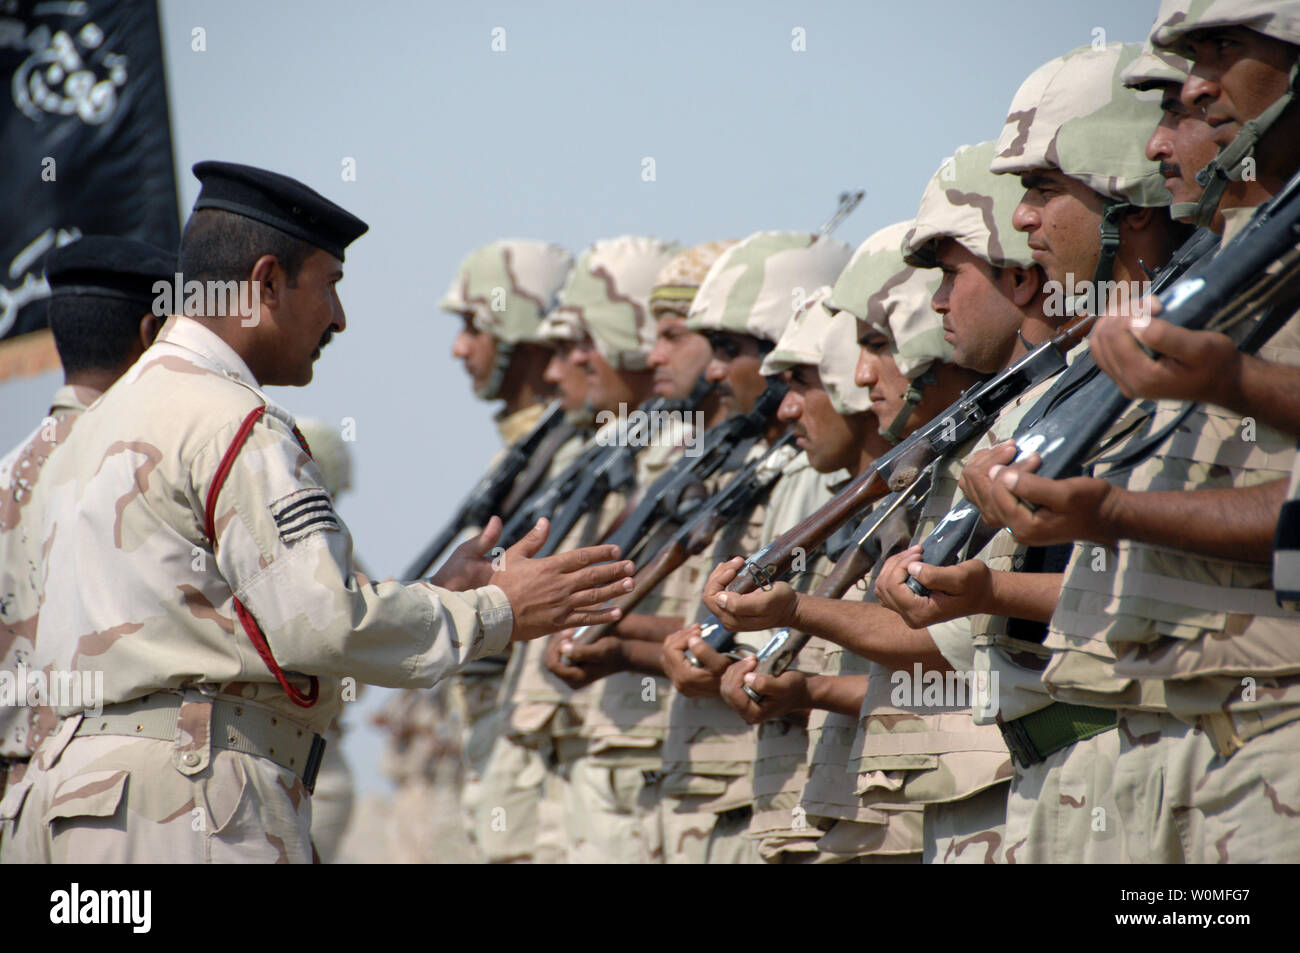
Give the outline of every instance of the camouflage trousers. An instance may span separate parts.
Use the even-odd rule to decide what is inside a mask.
[[[549,746],[544,750],[523,745],[507,736],[497,736],[486,763],[479,791],[474,839],[488,863],[562,862],[565,850],[563,827],[564,791],[567,786],[559,773],[550,766]]]
[[[340,733],[334,730],[326,732],[326,750],[318,773],[312,798],[311,838],[322,863],[333,863],[348,825],[354,801],[354,786],[352,772],[342,753]]]
[[[1114,774],[1120,746],[1119,731],[1113,728],[1071,745],[1026,769],[1016,765],[1007,801],[1005,847],[998,861],[1009,863],[1127,863],[1129,859],[1120,816],[1114,793]]]
[[[1004,841],[1007,806],[1007,784],[997,783],[967,798],[956,801],[924,805],[923,863],[964,864],[994,863]]]
[[[498,700],[502,677],[498,675],[459,675],[452,680],[450,695],[453,706],[461,722],[461,754],[463,765],[461,809],[467,834],[473,839],[479,830],[481,805],[487,801],[497,804],[501,799],[492,791],[485,788],[489,760],[496,740],[500,733],[501,721]]]
[[[81,716],[70,717],[38,749],[23,780],[9,789],[0,808],[6,827],[2,860],[7,863],[311,863],[313,856],[310,837],[311,801],[299,777],[267,759],[223,749],[212,749],[208,767],[190,777],[180,773],[174,762],[176,743],[114,735],[73,738]]]
[[[612,864],[645,864],[662,862],[661,837],[658,827],[658,775],[635,765],[621,765],[598,761],[590,756],[582,756],[569,763],[566,793],[565,827],[568,835],[570,863]]]
[[[1250,739],[1227,759],[1218,754],[1205,732],[1171,715],[1122,710],[1119,714],[1120,747],[1115,769],[1115,796],[1130,856],[1135,863],[1294,863],[1300,860],[1300,721],[1293,721]]]
[[[705,799],[667,796],[659,800],[658,826],[663,862],[669,864],[762,864],[755,840],[745,837],[752,814],[752,808],[742,807],[720,813],[708,809]]]

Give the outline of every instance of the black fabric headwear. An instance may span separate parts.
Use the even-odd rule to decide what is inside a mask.
[[[150,303],[156,297],[155,284],[163,280],[170,286],[177,270],[177,255],[142,241],[119,237],[90,235],[48,252],[45,261],[45,275],[51,289],[51,297],[71,295],[94,295]]]
[[[203,161],[194,165],[192,171],[202,184],[193,210],[218,209],[247,217],[307,242],[343,261],[345,248],[369,229],[366,223],[300,182],[284,175],[245,165],[218,161]]]

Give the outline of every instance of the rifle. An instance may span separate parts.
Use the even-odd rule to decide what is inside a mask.
[[[527,435],[509,448],[500,463],[482,477],[456,510],[454,515],[433,540],[410,565],[402,578],[410,580],[423,578],[426,573],[452,542],[468,527],[482,527],[498,509],[522,472],[548,436],[558,432],[563,422],[563,411],[558,400],[548,406],[541,419]]]
[[[839,598],[856,582],[864,577],[884,555],[890,555],[911,539],[910,530],[905,536],[899,533],[895,516],[902,507],[905,515],[905,528],[913,526],[930,491],[933,474],[940,459],[936,459],[924,468],[909,485],[886,496],[863,519],[852,535],[853,541],[838,558],[831,572],[813,594],[827,598]],[[810,638],[805,633],[792,637],[788,629],[781,629],[775,634],[758,654],[760,661],[758,673],[780,675]],[[735,634],[726,629],[714,616],[703,623],[702,639],[716,652],[727,653],[734,648]],[[889,543],[881,542],[882,528],[890,528]],[[688,649],[684,655],[699,668],[699,661]],[[781,666],[776,669],[764,667],[769,663]]]
[[[1000,411],[1024,391],[1065,368],[1065,356],[1086,334],[1094,318],[1085,315],[1068,323],[1053,337],[992,378],[969,388],[948,408],[876,460],[839,493],[810,516],[747,559],[740,573],[727,588],[728,592],[747,593],[759,586],[767,586],[788,569],[796,554],[817,548],[838,528],[891,491],[910,486],[925,468],[955,448],[985,431]]]
[[[1164,319],[1185,329],[1222,331],[1247,329],[1238,346],[1247,354],[1256,350],[1292,316],[1300,271],[1300,250],[1295,246],[1300,233],[1300,173],[1215,257],[1203,256],[1179,275],[1160,274],[1158,294]],[[1081,355],[1075,366],[1086,360],[1094,373],[1063,399],[1054,388],[1042,397],[1013,435],[1018,449],[1017,462],[1037,452],[1042,460],[1035,474],[1058,480],[1079,473],[1098,442],[1131,403],[1111,378],[1099,372],[1089,355]],[[964,548],[974,556],[989,539],[971,540],[982,519],[976,507],[964,503],[948,513],[923,542],[922,563],[943,566],[955,564]],[[928,595],[929,590],[912,577],[906,583],[916,595]],[[1252,325],[1245,320],[1262,310],[1266,313]],[[1154,441],[1145,445],[1154,450]]]
[[[702,435],[700,453],[694,456],[683,455],[653,482],[642,497],[606,537],[602,542],[618,545],[624,558],[631,558],[647,538],[647,530],[656,520],[682,515],[684,493],[719,470],[727,460],[744,454],[769,424],[789,388],[776,377],[768,377],[766,387],[750,411],[729,417]]]
[[[703,551],[719,530],[764,497],[799,451],[793,444],[795,436],[790,432],[773,444],[767,452],[735,475],[722,490],[708,499],[633,578],[633,590],[607,604],[628,612],[691,556]],[[584,626],[577,630],[572,639],[576,644],[590,644],[611,632],[617,623]]]
[[[509,548],[529,532],[539,519],[545,517],[552,520],[547,546],[554,549],[585,511],[582,507],[571,508],[564,516],[565,520],[571,520],[562,532],[555,517],[558,509],[570,501],[592,472],[599,467],[606,479],[622,478],[627,475],[631,459],[640,448],[628,446],[627,431],[611,421],[600,429],[574,461],[540,490],[524,501],[505,523],[499,546]],[[638,408],[641,413],[649,414],[661,412],[671,404],[666,398],[655,398]]]
[[[865,195],[865,190],[840,192],[836,210],[819,228],[817,233],[820,237],[828,235],[836,229],[858,206]]]
[[[911,538],[914,527],[932,487],[933,468],[937,465],[933,463],[913,487],[888,496],[874,509],[855,534],[857,540],[840,558],[831,572],[813,594],[818,597],[839,599],[854,583],[863,578],[881,561],[906,547]],[[789,628],[781,628],[757,654],[756,674],[779,676],[789,668],[811,637],[805,632],[794,633]],[[763,696],[747,685],[742,688],[755,703],[762,703]]]

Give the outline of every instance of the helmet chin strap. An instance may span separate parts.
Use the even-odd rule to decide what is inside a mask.
[[[1174,219],[1189,219],[1199,227],[1209,227],[1228,183],[1243,180],[1245,160],[1252,156],[1259,139],[1263,136],[1292,102],[1300,86],[1300,60],[1291,68],[1287,90],[1257,117],[1245,123],[1232,142],[1222,149],[1210,163],[1196,174],[1196,181],[1204,190],[1198,202],[1174,203],[1169,211]]]
[[[512,358],[515,352],[515,346],[498,338],[496,342],[496,351],[492,371],[487,383],[475,390],[476,396],[486,401],[497,400],[500,396],[501,388],[506,378],[508,369]]]
[[[903,406],[888,427],[879,430],[880,435],[892,446],[898,443],[910,417],[923,398],[924,389],[937,383],[932,364],[924,372],[910,382],[903,401]]]
[[[1107,200],[1104,206],[1100,227],[1101,243],[1100,255],[1093,276],[1093,287],[1099,291],[1100,283],[1112,281],[1115,263],[1120,247],[1120,219],[1135,207],[1132,203],[1112,200]]]

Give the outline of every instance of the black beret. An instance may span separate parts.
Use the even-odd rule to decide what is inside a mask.
[[[177,271],[177,255],[142,241],[122,237],[90,235],[48,252],[45,259],[45,275],[54,296],[87,294],[135,300],[152,301],[156,295],[154,287],[157,282],[164,281],[171,285]]]
[[[217,209],[245,216],[305,241],[343,261],[345,248],[369,229],[366,223],[295,179],[273,172],[241,164],[217,161],[204,161],[194,165],[192,171],[202,184],[193,210]]]

